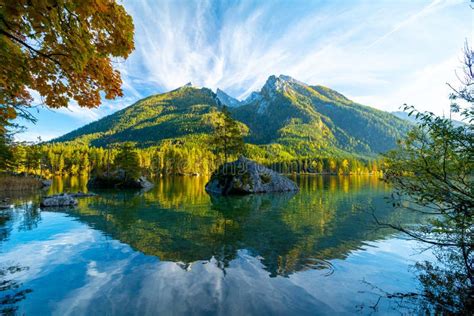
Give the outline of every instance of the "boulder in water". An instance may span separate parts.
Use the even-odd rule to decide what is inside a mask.
[[[42,187],[47,188],[51,186],[52,184],[52,180],[48,179],[41,179],[41,183]]]
[[[295,183],[286,177],[281,175],[274,171],[244,157],[239,157],[239,159],[233,162],[227,163],[221,166],[213,173],[209,182],[207,183],[205,188],[207,192],[211,193],[227,195],[236,194],[245,194],[275,192],[285,192],[298,191],[299,189]]]
[[[75,193],[69,193],[69,197],[70,196],[74,198],[90,197],[94,197],[98,195],[97,194],[90,192],[86,193],[79,191]]]
[[[0,201],[0,210],[8,209],[12,207],[13,206],[9,203],[10,199],[9,198],[5,198],[1,200]]]
[[[87,186],[90,188],[117,188],[124,189],[128,188],[135,189],[151,189],[154,185],[152,182],[148,181],[146,177],[142,176],[136,178],[129,178],[124,171],[119,169],[113,172],[94,176],[88,181]]]
[[[145,189],[149,189],[153,187],[155,185],[152,182],[148,181],[146,177],[142,176],[137,179],[137,180],[141,188]]]
[[[72,207],[77,205],[78,201],[73,197],[67,194],[57,194],[59,195],[54,195],[46,197],[45,197],[41,203],[41,207]]]

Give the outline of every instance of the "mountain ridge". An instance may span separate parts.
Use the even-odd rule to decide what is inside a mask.
[[[249,127],[250,133],[246,140],[254,147],[266,150],[277,147],[282,149],[292,156],[333,155],[356,154],[366,156],[374,156],[395,146],[397,139],[401,138],[409,127],[408,123],[389,113],[353,102],[339,92],[320,85],[308,85],[289,76],[282,75],[278,76],[271,75],[260,90],[253,92],[244,100],[237,100],[218,88],[216,92],[204,87],[200,88],[186,85],[168,92],[150,96],[112,114],[53,140],[52,142],[65,142],[78,141],[94,146],[106,146],[110,144],[131,141],[142,147],[158,145],[163,141],[191,141],[203,144],[212,130],[207,117],[220,110],[225,104],[233,117]]]

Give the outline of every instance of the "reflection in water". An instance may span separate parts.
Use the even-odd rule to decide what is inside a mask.
[[[29,267],[22,266],[8,262],[5,264],[0,264],[0,315],[14,315],[18,308],[17,304],[26,298],[27,295],[33,291],[28,288],[24,288],[21,282],[14,279],[17,274],[29,269]],[[19,223],[18,230],[30,230],[37,227],[37,226],[41,219],[39,210],[30,203],[23,203],[24,210],[21,214],[13,213],[9,210],[4,210],[0,211],[0,244],[6,240],[7,240],[13,228],[12,226],[14,219]]]
[[[88,180],[87,176],[54,176],[52,185],[48,189],[46,194],[51,195],[66,192],[77,192],[79,191],[84,192],[88,192],[87,185],[87,180]]]
[[[14,209],[14,214],[30,214],[11,218],[0,224],[7,237],[0,243],[1,263],[16,262],[31,269],[22,273],[18,280],[34,290],[21,304],[20,312],[71,314],[153,314],[174,312],[178,314],[313,314],[316,310],[319,314],[351,311],[362,300],[370,300],[370,294],[354,296],[360,289],[360,281],[366,278],[377,284],[386,282],[387,276],[397,275],[406,281],[385,284],[398,290],[402,287],[413,288],[414,284],[406,270],[406,259],[390,256],[384,247],[391,247],[399,241],[391,238],[376,245],[373,241],[390,237],[391,231],[373,229],[371,213],[365,208],[374,207],[382,220],[393,220],[398,216],[385,202],[384,197],[388,191],[385,184],[372,177],[324,177],[303,176],[296,178],[301,188],[299,193],[269,194],[232,197],[210,196],[203,189],[207,179],[200,177],[173,177],[160,179],[153,190],[142,193],[134,191],[99,191],[99,196],[81,199],[78,208],[38,212],[33,203]],[[84,180],[70,178],[55,182],[49,193],[57,193],[63,190],[85,191]],[[403,218],[407,222],[415,219]]]
[[[363,208],[370,206],[378,209],[380,218],[386,219],[397,215],[385,204],[384,195],[387,189],[385,184],[372,177],[304,177],[296,178],[302,190],[297,194],[292,193],[266,194],[228,197],[207,195],[203,189],[206,179],[201,177],[166,178],[158,182],[155,189],[141,195],[131,191],[101,192],[100,197],[81,200],[79,207],[67,213],[114,238],[121,241],[146,254],[155,256],[163,260],[188,263],[214,257],[225,267],[234,259],[239,249],[246,249],[255,255],[261,256],[266,268],[272,276],[281,275],[286,276],[295,271],[325,267],[327,260],[345,257],[349,252],[362,246],[365,241],[380,238],[387,235],[387,231],[374,230],[372,215]]]
[[[15,266],[10,266],[5,268],[0,268],[0,314],[5,315],[14,315],[18,308],[17,303],[18,303],[25,299],[27,294],[33,291],[30,289],[26,289],[22,288],[22,284],[11,278],[14,277],[14,274],[28,269],[27,267]]]

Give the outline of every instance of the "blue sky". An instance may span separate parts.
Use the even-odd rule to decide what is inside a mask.
[[[423,110],[430,110],[440,114],[447,113],[449,109],[447,81],[456,83],[455,69],[459,70],[464,41],[473,42],[473,11],[469,6],[469,0],[399,1],[341,1],[292,0],[288,1],[258,1],[124,0],[123,4],[134,19],[136,49],[126,61],[117,62],[116,67],[122,72],[124,97],[111,101],[105,100],[99,108],[90,110],[80,108],[72,103],[68,109],[52,110],[39,107],[34,113],[39,119],[35,125],[27,124],[29,130],[16,136],[20,140],[35,140],[39,135],[44,140],[54,138],[121,109],[146,96],[167,91],[188,83],[213,89],[220,88],[237,98],[243,98],[255,90],[259,90],[270,75],[286,74],[309,84],[322,84],[339,91],[355,101],[387,111],[397,110],[404,103],[412,104]]]

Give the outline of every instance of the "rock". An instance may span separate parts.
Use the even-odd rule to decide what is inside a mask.
[[[41,183],[43,187],[48,187],[52,185],[52,180],[47,179],[43,179],[42,178]]]
[[[273,192],[262,194],[231,195],[213,194],[210,195],[210,201],[212,205],[212,209],[224,215],[228,219],[233,220],[235,216],[239,217],[251,212],[270,212],[276,209],[285,209],[290,201],[297,193],[297,191],[290,191],[288,192]]]
[[[10,199],[8,198],[3,198],[0,202],[0,210],[10,209],[12,206],[13,205],[9,203],[10,201]]]
[[[66,194],[61,194],[57,195],[54,195],[46,197],[45,197],[41,203],[41,207],[67,207],[76,206],[78,203],[76,199],[70,195]]]
[[[88,182],[87,186],[90,188],[126,188],[149,189],[155,185],[152,182],[148,181],[146,177],[142,176],[136,179],[128,179],[125,174],[122,170],[118,170],[109,174],[106,173],[101,175],[97,175],[91,178]]]
[[[141,188],[145,189],[149,189],[153,187],[154,185],[154,184],[147,180],[146,177],[142,176],[140,177],[139,177],[138,181],[141,187]]]
[[[209,182],[205,186],[206,192],[226,195],[235,194],[247,194],[273,192],[287,192],[300,190],[294,182],[272,170],[256,163],[244,157],[240,157],[239,159],[233,162],[227,163],[219,167],[217,171],[213,173]]]
[[[80,191],[76,193],[71,193],[68,195],[74,198],[89,197],[97,196],[97,194],[91,192],[89,193],[84,193]]]

